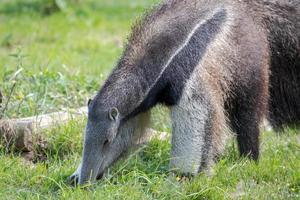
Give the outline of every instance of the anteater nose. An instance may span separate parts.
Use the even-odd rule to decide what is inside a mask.
[[[79,175],[77,174],[73,174],[75,175],[71,175],[67,180],[68,181],[70,185],[74,185],[74,186],[78,185],[79,181]]]
[[[99,174],[98,175],[96,178],[96,180],[99,180],[103,178],[104,172],[103,172]]]

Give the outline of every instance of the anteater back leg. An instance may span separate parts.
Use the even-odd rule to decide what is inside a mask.
[[[287,126],[300,126],[300,56],[298,60],[296,60],[294,65],[290,64],[280,65],[280,63],[288,59],[286,58],[281,58],[276,57],[272,63],[270,81],[270,88],[269,111],[270,111],[269,120],[271,124],[276,131],[280,131]]]

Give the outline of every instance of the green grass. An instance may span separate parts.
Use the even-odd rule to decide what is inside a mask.
[[[4,148],[0,149],[0,199],[300,199],[300,137],[298,129],[290,129],[280,135],[270,132],[263,133],[261,139],[261,158],[258,164],[245,159],[240,159],[236,150],[236,145],[233,141],[229,142],[224,155],[214,167],[211,176],[201,174],[191,180],[179,181],[168,172],[168,166],[170,146],[169,142],[155,140],[143,148],[131,153],[128,157],[121,160],[110,170],[108,177],[89,188],[70,187],[65,180],[75,169],[79,163],[81,155],[83,129],[86,120],[73,121],[64,126],[47,131],[48,147],[46,151],[47,159],[43,162],[33,163],[26,161],[14,153],[5,153]],[[122,47],[129,32],[131,24],[141,15],[144,10],[157,2],[148,0],[88,0],[66,1],[68,5],[61,10],[48,14],[45,10],[45,1],[39,0],[2,0],[0,6],[0,89],[6,97],[4,104],[12,93],[8,106],[3,115],[7,118],[21,117],[54,111],[62,108],[84,106],[88,98],[92,97],[99,88],[116,62],[122,51]],[[171,132],[167,109],[156,108],[153,112],[152,127],[159,130]]]
[[[131,25],[153,1],[149,2],[144,0],[133,2],[128,0],[119,2],[107,0],[103,1],[84,1],[70,4],[65,11],[44,16],[43,11],[43,0],[17,0],[0,3],[0,77],[0,86],[4,94],[9,94],[13,84],[12,76],[19,68],[23,69],[17,78],[17,84],[8,111],[4,114],[9,117],[29,116],[38,113],[48,112],[63,107],[75,107],[85,104],[87,98],[91,96],[98,89],[113,67],[120,55]]]

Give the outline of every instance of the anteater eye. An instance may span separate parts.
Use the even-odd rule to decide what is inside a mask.
[[[107,141],[106,139],[104,143],[103,146],[107,146],[109,142],[108,138]]]

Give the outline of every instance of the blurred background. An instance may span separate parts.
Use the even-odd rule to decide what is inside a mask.
[[[158,0],[39,0],[1,0],[0,5],[0,88],[4,98],[2,107],[6,106],[2,116],[11,118],[29,116],[52,111],[65,107],[78,107],[84,105],[89,97],[96,92],[115,64],[120,56],[131,26],[142,14],[144,10],[155,4]],[[4,105],[9,101],[8,105]]]

